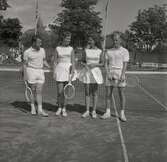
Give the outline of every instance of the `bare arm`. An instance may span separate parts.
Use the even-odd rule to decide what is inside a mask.
[[[58,53],[56,49],[55,48],[55,52],[52,58],[53,64],[53,69],[55,69],[55,68],[58,63]]]
[[[50,68],[50,66],[45,58],[43,62],[45,67]]]
[[[123,66],[121,74],[120,80],[125,80],[125,73],[127,69],[127,66],[128,62],[123,62]]]
[[[72,70],[72,75],[74,73],[75,69],[75,55],[74,50],[72,50],[71,57]]]

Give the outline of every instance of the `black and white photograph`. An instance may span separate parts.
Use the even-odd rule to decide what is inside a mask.
[[[167,162],[167,0],[0,0],[0,162]]]

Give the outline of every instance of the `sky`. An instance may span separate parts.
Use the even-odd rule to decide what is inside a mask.
[[[109,6],[107,24],[107,33],[110,33],[115,30],[124,31],[129,28],[128,27],[135,19],[137,15],[139,9],[146,9],[155,5],[161,5],[166,3],[167,5],[167,0],[111,0],[111,2]],[[35,23],[35,0],[8,0],[8,2],[11,6],[6,12],[2,12],[2,14],[6,17],[14,18],[18,17],[20,20],[23,27],[23,31],[33,28]],[[46,25],[53,21],[53,20],[57,15],[62,10],[60,6],[61,0],[38,0],[39,2],[39,9],[40,15],[43,21],[44,25]],[[107,1],[108,0],[98,0],[98,2],[96,6],[96,10],[100,12],[100,17],[104,18],[105,12],[105,8]],[[103,23],[104,25],[104,20]]]

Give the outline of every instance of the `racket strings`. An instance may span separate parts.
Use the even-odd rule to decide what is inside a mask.
[[[74,89],[73,85],[66,85],[64,89],[64,94],[65,98],[70,99],[74,97],[75,95],[75,87]]]

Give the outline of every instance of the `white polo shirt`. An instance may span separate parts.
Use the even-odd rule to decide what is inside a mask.
[[[118,49],[113,48],[108,50],[107,49],[106,58],[109,62],[109,68],[111,68],[122,69],[123,67],[123,62],[128,62],[129,60],[129,54],[128,50],[122,47],[121,47]]]
[[[31,67],[37,69],[42,69],[43,67],[43,61],[46,57],[45,50],[42,48],[41,47],[39,51],[38,51],[34,49],[31,47],[24,52],[24,57],[22,58],[26,61],[27,61],[29,67]]]

